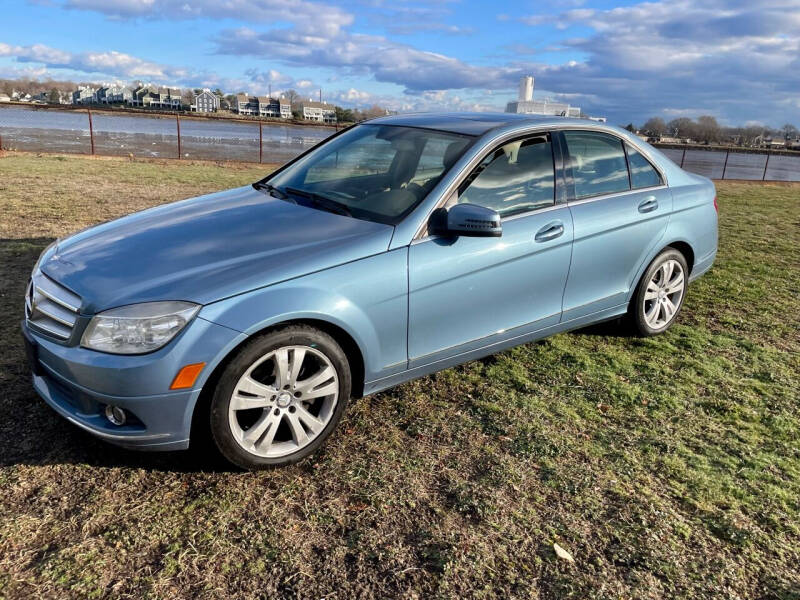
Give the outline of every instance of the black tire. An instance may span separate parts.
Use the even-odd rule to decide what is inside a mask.
[[[337,342],[327,333],[307,325],[292,325],[263,334],[248,342],[226,366],[218,381],[211,400],[210,413],[210,426],[213,439],[221,454],[233,464],[248,470],[257,470],[294,464],[315,452],[326,440],[338,424],[345,410],[352,388],[351,373],[347,357]],[[288,346],[305,346],[323,354],[335,369],[338,380],[338,397],[329,419],[322,430],[305,446],[287,456],[275,457],[260,456],[246,449],[235,439],[229,417],[229,409],[233,394],[240,379],[256,361],[273,351]]]
[[[635,333],[643,337],[650,337],[664,332],[670,328],[676,321],[684,303],[688,283],[689,269],[685,258],[681,252],[671,247],[667,247],[657,256],[653,260],[643,274],[638,284],[630,304],[628,314],[628,320]],[[645,295],[649,284],[663,264],[673,259],[679,263],[683,273],[683,287],[676,310],[669,320],[663,325],[656,327],[651,326],[645,316]]]

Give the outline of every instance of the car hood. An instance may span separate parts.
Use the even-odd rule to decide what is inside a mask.
[[[157,207],[85,230],[61,241],[42,261],[39,268],[47,275],[82,297],[81,313],[88,314],[127,304],[161,300],[183,300],[206,304],[234,295],[386,251],[393,232],[392,226],[347,217],[284,201],[248,186]]]

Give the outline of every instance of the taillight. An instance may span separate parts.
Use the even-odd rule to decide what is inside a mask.
[[[713,204],[716,212],[718,213],[718,208],[717,197],[715,196],[713,200]]]

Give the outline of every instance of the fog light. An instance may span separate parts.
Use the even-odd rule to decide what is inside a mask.
[[[126,415],[125,410],[117,406],[107,405],[105,409],[105,416],[108,420],[108,421],[114,425],[119,426],[123,425],[126,421]]]

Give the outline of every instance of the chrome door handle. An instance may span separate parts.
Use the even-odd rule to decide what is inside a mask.
[[[542,242],[551,240],[560,237],[564,232],[564,227],[562,223],[558,222],[554,222],[545,226],[537,232],[534,238],[536,242]]]
[[[649,196],[637,206],[640,213],[645,213],[650,212],[658,208],[658,203],[655,196]]]

